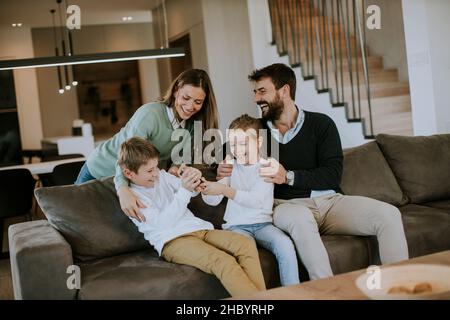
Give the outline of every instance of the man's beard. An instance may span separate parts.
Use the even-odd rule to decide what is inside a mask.
[[[273,122],[279,120],[280,117],[284,109],[284,104],[278,94],[277,94],[273,101],[271,102],[262,101],[258,102],[259,107],[260,106],[266,104],[267,104],[267,108],[266,106],[267,111],[262,111],[262,117],[264,121],[269,121]]]

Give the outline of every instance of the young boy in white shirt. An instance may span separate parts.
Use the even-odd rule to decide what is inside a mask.
[[[145,140],[137,137],[133,137],[124,142],[120,148],[118,161],[124,175],[130,182],[131,188],[146,207],[142,212],[145,217],[145,222],[140,222],[131,218],[145,238],[154,246],[160,256],[169,262],[189,265],[216,276],[231,296],[247,295],[266,289],[257,250],[254,242],[243,236],[229,231],[215,230],[212,224],[194,216],[187,206],[192,196],[196,194],[194,190],[201,184],[201,172],[197,169],[190,167],[184,167],[180,178],[158,169],[159,152],[152,144]]]
[[[263,138],[258,131],[263,128],[260,121],[245,114],[232,122],[229,129],[229,143],[234,159],[227,158],[227,163],[233,164],[232,175],[217,182],[204,181],[201,186],[203,200],[210,205],[218,205],[224,196],[228,198],[224,219],[226,223],[222,226],[223,229],[243,234],[254,238],[259,245],[269,250],[276,256],[280,274],[280,281],[283,286],[297,284],[299,283],[298,265],[295,248],[291,239],[284,232],[273,225],[273,205],[274,197],[273,193],[274,187],[273,183],[266,182],[259,176],[259,170],[262,164],[268,161],[261,158],[260,154]]]

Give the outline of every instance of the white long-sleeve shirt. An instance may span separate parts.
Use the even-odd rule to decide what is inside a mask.
[[[234,199],[228,199],[227,205],[224,217],[225,223],[221,228],[226,229],[234,225],[242,225],[269,222],[272,222],[274,194],[273,193],[274,187],[273,183],[267,183],[259,174],[260,163],[252,165],[241,165],[232,160],[233,168],[231,176],[222,179],[218,182],[227,185],[235,189],[236,193]],[[215,206],[221,202],[223,195],[206,195],[202,194],[202,198],[207,204]]]
[[[161,169],[159,174],[159,178],[154,187],[148,188],[131,184],[131,188],[137,196],[148,208],[141,209],[146,221],[141,223],[135,219],[131,218],[140,232],[144,234],[144,238],[150,242],[160,255],[165,243],[184,234],[202,230],[210,230],[214,229],[212,224],[194,216],[187,206],[191,198],[195,193],[189,191],[182,187],[181,180]]]

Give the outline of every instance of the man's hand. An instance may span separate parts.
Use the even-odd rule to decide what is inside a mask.
[[[231,164],[227,164],[227,161],[231,160],[231,156],[227,155],[224,161],[220,162],[218,166],[216,180],[218,181],[226,177],[232,176],[231,175],[233,169],[233,165]]]
[[[128,186],[123,186],[118,190],[118,194],[120,205],[122,210],[128,217],[133,218],[141,222],[145,222],[145,216],[139,210],[146,207],[134,194]]]
[[[286,171],[284,167],[275,159],[273,158],[269,158],[269,160],[267,164],[263,164],[259,171],[260,176],[263,177],[265,182],[279,184],[285,184],[286,182]]]

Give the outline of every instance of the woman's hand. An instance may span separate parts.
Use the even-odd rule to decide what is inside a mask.
[[[128,217],[133,218],[141,222],[145,222],[145,216],[139,210],[146,207],[136,196],[131,190],[128,186],[123,186],[119,188],[118,193],[121,208]]]
[[[168,171],[168,173],[173,175],[177,177],[179,177],[179,167],[177,166],[171,166]]]

